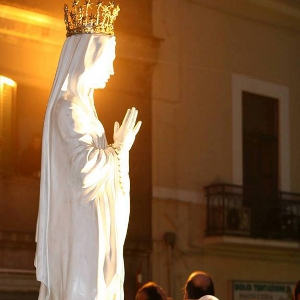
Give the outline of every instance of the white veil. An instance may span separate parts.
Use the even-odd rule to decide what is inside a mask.
[[[36,237],[37,247],[36,251],[35,262],[37,280],[49,287],[48,264],[48,258],[47,231],[49,215],[50,185],[51,166],[50,162],[51,158],[51,147],[52,113],[54,105],[65,92],[63,88],[67,83],[67,89],[76,97],[80,100],[81,96],[80,83],[80,76],[86,70],[92,66],[102,52],[106,45],[111,41],[115,42],[115,37],[102,34],[79,34],[67,38],[63,46],[52,88],[49,99],[44,120],[42,157],[41,176],[40,199],[38,219],[37,224]]]

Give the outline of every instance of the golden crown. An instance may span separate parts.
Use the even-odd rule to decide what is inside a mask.
[[[65,3],[64,8],[64,19],[66,26],[67,33],[66,34],[67,37],[77,34],[89,33],[91,34],[96,33],[101,33],[110,35],[114,35],[114,28],[113,24],[117,16],[120,9],[118,5],[117,6],[111,1],[108,5],[104,5],[102,1],[97,1],[96,7],[97,7],[96,11],[93,14],[93,10],[91,0],[85,0],[85,4],[83,6],[79,5],[79,0],[72,0],[72,6],[73,10],[69,11],[68,7]]]

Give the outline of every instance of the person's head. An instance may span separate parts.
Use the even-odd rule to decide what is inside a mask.
[[[215,295],[214,286],[212,279],[209,274],[206,273],[201,271],[194,271],[188,278],[184,287],[184,300],[189,299],[198,299],[206,295],[210,295],[214,296]]]
[[[293,299],[296,300],[300,300],[300,280],[296,283],[293,294]]]
[[[167,299],[166,295],[164,291],[160,286],[153,282],[148,282],[140,288],[136,294],[135,300],[165,300]]]

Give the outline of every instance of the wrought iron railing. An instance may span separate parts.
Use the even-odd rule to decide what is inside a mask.
[[[283,192],[277,192],[273,194],[272,199],[254,194],[247,194],[248,190],[241,186],[229,184],[217,184],[205,187],[207,202],[207,225],[206,232],[207,236],[220,235],[229,235],[278,240],[300,241],[300,194]]]

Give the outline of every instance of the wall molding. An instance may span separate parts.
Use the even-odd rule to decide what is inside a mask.
[[[187,190],[171,188],[169,188],[154,186],[152,191],[153,195],[153,198],[160,199],[185,202],[189,203],[206,204],[206,201],[204,193]]]
[[[0,269],[0,291],[13,292],[38,292],[39,290],[39,282],[37,282],[35,273],[33,270],[32,272],[25,270]]]

